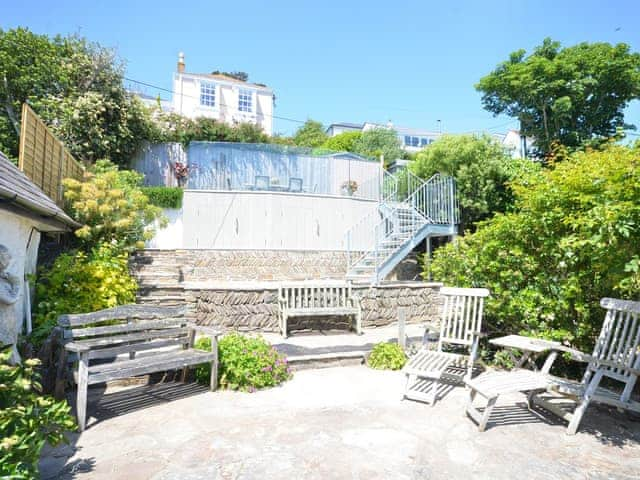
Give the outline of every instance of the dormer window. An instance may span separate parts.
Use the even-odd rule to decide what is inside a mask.
[[[242,112],[252,112],[252,90],[239,89],[239,97],[238,110]]]
[[[215,84],[208,82],[200,82],[200,105],[208,107],[215,107]]]

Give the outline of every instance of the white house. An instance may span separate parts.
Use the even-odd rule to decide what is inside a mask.
[[[65,232],[81,226],[69,217],[22,172],[0,152],[0,345],[15,345],[25,319],[30,322],[30,300],[28,275],[35,273],[41,232]]]
[[[326,129],[326,133],[330,136],[334,136],[349,131],[359,131],[363,132],[377,128],[389,128],[397,131],[399,142],[404,150],[411,153],[419,151],[430,144],[443,134],[429,130],[395,126],[390,122],[386,124],[381,124],[370,122],[366,122],[362,124],[348,123],[343,122],[341,123],[333,123]]]
[[[513,158],[527,158],[531,157],[531,152],[534,146],[533,138],[522,136],[518,130],[510,130],[505,134],[494,134],[494,137],[497,139],[510,151]]]
[[[187,73],[185,69],[184,54],[180,53],[176,72],[173,78],[173,87],[172,108],[173,112],[192,118],[205,117],[216,119],[229,124],[242,123],[251,123],[260,126],[266,134],[273,135],[274,92],[264,85],[246,82],[223,74]]]

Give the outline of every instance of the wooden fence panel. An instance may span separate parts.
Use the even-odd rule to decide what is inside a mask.
[[[85,171],[84,166],[73,157],[63,144],[29,106],[25,103],[22,108],[22,117],[19,156],[19,168],[54,201],[61,207],[64,201],[62,182],[63,178],[73,178],[80,181],[84,179]]]

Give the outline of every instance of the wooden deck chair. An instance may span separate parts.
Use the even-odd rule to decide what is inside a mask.
[[[570,422],[566,433],[571,434],[576,433],[587,408],[592,401],[631,411],[640,412],[640,402],[630,400],[631,394],[640,374],[640,302],[603,298],[599,304],[607,311],[602,328],[592,355],[588,355],[572,349],[561,349],[571,354],[572,359],[588,363],[581,383],[548,375],[548,392],[558,394],[562,397],[574,399],[577,406],[573,412],[567,411],[558,404],[558,399],[537,393],[530,396],[530,403],[538,405]],[[605,388],[600,384],[604,378],[612,380],[621,387],[619,392]]]
[[[484,300],[489,294],[489,290],[482,288],[456,288],[442,287],[439,293],[444,296],[444,302],[440,324],[440,334],[436,350],[428,350],[425,346],[408,361],[403,370],[407,378],[405,387],[404,398],[429,402],[433,405],[436,401],[438,386],[444,373],[456,377],[471,378],[477,355],[482,323]],[[446,345],[454,345],[469,350],[469,355],[447,352],[442,348]],[[424,379],[431,381],[429,385],[425,385]]]

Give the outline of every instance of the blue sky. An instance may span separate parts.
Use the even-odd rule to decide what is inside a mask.
[[[300,120],[314,118],[326,124],[339,121],[392,121],[395,125],[436,130],[438,119],[446,132],[481,131],[500,132],[518,125],[508,117],[495,117],[484,111],[474,84],[517,48],[529,51],[548,35],[568,46],[583,41],[625,42],[640,52],[640,1],[474,1],[434,2],[429,1],[363,2],[326,0],[322,2],[286,1],[193,1],[183,2],[119,0],[103,1],[30,1],[3,4],[0,25],[4,29],[23,25],[38,33],[79,33],[104,45],[116,48],[121,58],[126,61],[128,77],[169,89],[179,50],[185,52],[187,72],[205,72],[216,70],[249,72],[251,80],[268,84],[277,94],[276,116]],[[290,133],[300,125],[290,121],[275,119],[275,132]],[[626,120],[640,126],[640,101],[628,108]],[[147,87],[146,92],[154,96],[158,91]],[[165,99],[171,94],[160,92]]]

